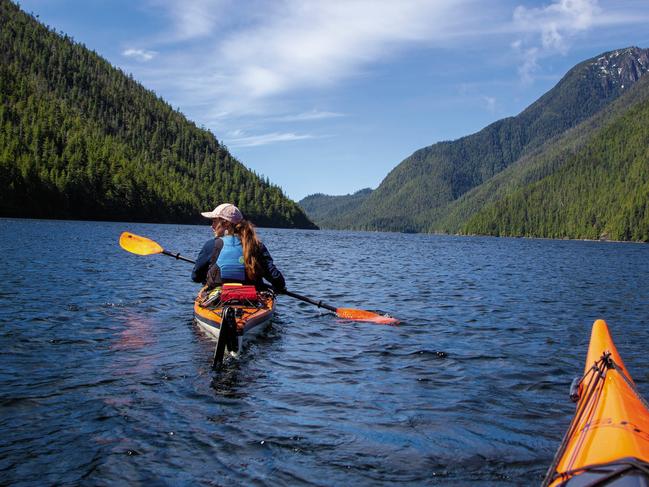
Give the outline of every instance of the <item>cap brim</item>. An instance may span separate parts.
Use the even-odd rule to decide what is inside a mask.
[[[213,212],[201,212],[201,215],[206,218],[211,219],[215,218],[215,217]]]

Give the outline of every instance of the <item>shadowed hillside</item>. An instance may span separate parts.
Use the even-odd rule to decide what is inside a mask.
[[[392,170],[376,190],[355,206],[334,214],[319,214],[315,221],[325,222],[327,227],[352,229],[435,232],[459,230],[473,213],[480,210],[479,200],[464,200],[464,206],[458,203],[474,188],[491,187],[490,181],[511,166],[538,156],[547,150],[545,157],[554,160],[544,166],[543,171],[550,171],[559,167],[566,158],[565,154],[557,159],[551,155],[563,151],[552,145],[557,139],[604,109],[632,88],[649,69],[649,50],[634,47],[609,52],[583,62],[571,69],[557,85],[519,115],[501,120],[472,135],[453,141],[441,142],[417,151]],[[481,192],[484,202],[491,198],[489,189]],[[581,140],[585,143],[589,136],[582,133]],[[532,176],[538,179],[546,173]],[[329,202],[330,207],[335,208],[334,202]],[[500,179],[502,185],[507,181]]]
[[[165,222],[200,222],[200,212],[224,201],[235,202],[256,225],[311,228],[315,227],[297,204],[285,197],[280,189],[247,169],[208,131],[197,127],[156,95],[82,45],[45,27],[7,0],[0,0],[0,216],[126,220]]]

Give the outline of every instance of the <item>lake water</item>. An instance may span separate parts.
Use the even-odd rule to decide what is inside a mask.
[[[568,397],[571,379],[582,371],[593,320],[606,318],[620,352],[645,398],[649,393],[649,246],[639,244],[259,229],[260,234],[287,279],[289,289],[337,306],[387,312],[403,320],[398,327],[343,321],[332,314],[282,295],[278,300],[277,312],[269,330],[219,373],[210,369],[214,344],[192,323],[192,301],[198,286],[190,281],[191,265],[163,256],[136,256],[119,249],[118,236],[124,229],[154,239],[168,249],[193,258],[210,235],[209,226],[159,225],[0,219],[0,483],[4,485],[82,484],[87,485],[534,485],[540,483],[575,410]]]

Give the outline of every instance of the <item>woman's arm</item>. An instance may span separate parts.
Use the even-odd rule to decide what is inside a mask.
[[[211,239],[206,242],[200,252],[193,269],[191,277],[194,282],[202,283],[204,284],[206,280],[212,254],[214,250],[215,239]]]
[[[262,242],[260,250],[261,256],[261,261],[263,269],[263,276],[273,287],[276,291],[281,292],[285,290],[286,286],[284,277],[277,267],[275,266],[272,258],[268,250]]]

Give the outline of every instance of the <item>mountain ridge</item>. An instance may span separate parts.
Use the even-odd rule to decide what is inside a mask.
[[[649,77],[644,77],[627,92],[602,110],[580,124],[553,139],[533,153],[527,155],[486,182],[463,195],[448,206],[445,218],[440,221],[434,230],[452,233],[465,233],[464,226],[470,218],[481,211],[480,207],[492,204],[518,188],[532,184],[550,175],[556,171],[579,151],[604,126],[625,113],[630,108],[649,99]]]
[[[200,212],[223,201],[231,201],[239,206],[247,217],[260,226],[316,228],[299,206],[285,196],[280,188],[254,173],[233,157],[211,132],[198,127],[154,93],[86,47],[42,24],[8,0],[0,0],[0,216],[189,223],[202,223]]]
[[[471,216],[461,229],[461,233],[468,234],[476,233],[500,236],[530,236],[550,238],[569,238],[649,242],[649,152],[646,147],[649,136],[649,76],[633,86],[639,92],[637,99],[626,105],[626,111],[612,110],[599,124],[555,170],[537,180],[515,187]]]
[[[332,196],[321,193],[312,194],[300,200],[299,204],[313,220],[320,220],[322,226],[326,226],[335,223],[328,220],[329,215],[335,215],[340,212],[348,211],[356,207],[370,195],[373,190],[369,188],[364,188],[351,194],[336,196]]]
[[[496,121],[479,131],[452,141],[444,141],[419,149],[392,169],[378,187],[356,207],[343,214],[319,220],[326,221],[325,227],[372,230],[416,231],[431,232],[444,231],[459,224],[449,225],[449,208],[466,193],[483,184],[523,157],[527,156],[549,141],[594,115],[631,88],[649,69],[649,50],[630,47],[607,52],[586,60],[571,68],[557,84],[519,114]]]

